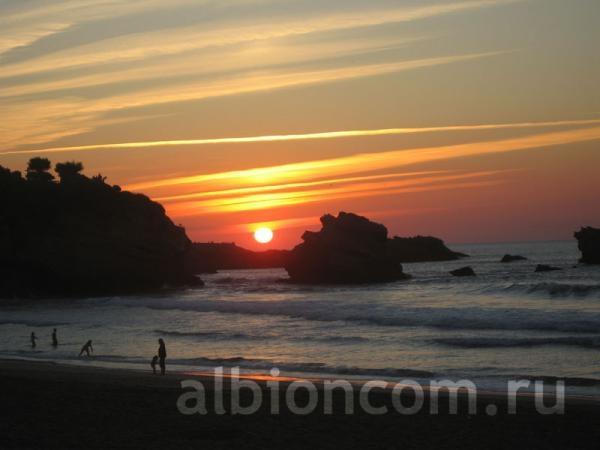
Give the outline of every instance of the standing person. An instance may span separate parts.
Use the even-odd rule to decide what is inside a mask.
[[[57,334],[57,330],[58,329],[54,328],[52,334],[52,345],[53,347],[57,347],[58,345]]]
[[[159,359],[157,355],[155,355],[152,359],[150,364],[153,371],[153,374],[156,375],[156,366],[158,362],[158,358]]]
[[[159,364],[161,371],[161,375],[165,375],[165,373],[166,367],[165,362],[167,355],[165,344],[164,340],[161,338],[158,340],[159,344],[158,354],[159,360]]]
[[[31,343],[31,347],[34,348],[36,347],[36,341],[38,338],[36,337],[34,332],[32,332],[30,337]]]
[[[80,353],[79,356],[80,357],[82,356],[84,352],[86,353],[89,358],[90,354],[90,350],[93,354],[92,340],[88,340],[82,348]]]

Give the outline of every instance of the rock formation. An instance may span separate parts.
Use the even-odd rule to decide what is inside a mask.
[[[477,276],[473,269],[469,266],[465,267],[450,271],[450,274],[456,277],[458,277]]]
[[[382,282],[401,280],[408,277],[402,270],[402,266],[388,253],[388,232],[385,226],[371,221],[366,218],[350,213],[340,212],[337,217],[328,214],[321,217],[322,229],[317,232],[306,231],[302,237],[303,242],[294,248],[287,259],[285,267],[292,281],[300,283],[340,283],[344,284]]]
[[[562,270],[561,268],[553,266],[542,264],[538,264],[536,267],[535,272],[546,272]]]
[[[505,254],[502,258],[500,262],[505,263],[507,263],[517,261],[523,261],[527,260],[527,258],[523,256],[519,255],[515,255]]]
[[[580,262],[588,264],[600,264],[600,229],[591,227],[582,227],[580,231],[576,232],[574,235],[578,242],[578,247],[582,254]]]
[[[240,247],[233,243],[210,243],[194,243],[190,253],[192,267],[199,273],[213,273],[220,270],[255,269],[270,268],[284,268],[291,251],[282,250],[253,251]],[[387,249],[389,256],[399,263],[455,260],[466,255],[450,250],[441,239],[427,236],[417,236],[415,237],[396,237],[387,240]]]
[[[429,236],[401,237],[395,237],[388,241],[388,250],[393,258],[398,262],[402,263],[423,262],[455,260],[468,255],[450,250],[441,239]]]
[[[0,297],[26,297],[92,295],[131,293],[156,290],[166,286],[175,287],[199,282],[188,265],[187,256],[191,243],[182,227],[176,226],[166,215],[162,206],[143,195],[123,192],[118,187],[107,185],[101,175],[89,178],[79,173],[82,169],[81,163],[65,163],[56,167],[61,181],[56,183],[49,171],[50,161],[35,157],[28,170],[26,179],[19,173],[0,167],[0,200],[3,206],[0,212]]]

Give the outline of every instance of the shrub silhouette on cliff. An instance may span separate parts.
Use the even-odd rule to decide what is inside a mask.
[[[53,175],[49,173],[51,166],[50,160],[43,158],[37,157],[31,159],[28,163],[27,173],[26,171],[27,180],[34,182],[42,182],[44,183],[52,181],[54,179]]]
[[[61,182],[56,182],[50,172],[51,162],[44,158],[33,158],[29,163],[25,178],[19,172],[0,167],[0,200],[3,206],[0,212],[0,297],[19,297],[89,295],[138,292],[158,289],[164,286],[180,286],[197,282],[187,262],[188,254],[191,244],[183,228],[175,225],[166,215],[162,206],[143,195],[124,191],[107,184],[102,176],[89,178],[81,173],[83,164],[75,162],[58,163],[55,167]]]
[[[57,163],[55,167],[55,172],[59,175],[61,183],[76,180],[81,180],[86,178],[80,173],[83,171],[83,164],[80,162],[70,161],[72,162]]]

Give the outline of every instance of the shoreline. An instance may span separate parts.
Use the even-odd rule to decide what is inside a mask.
[[[104,376],[103,380],[109,384],[113,381],[126,381],[134,384],[140,381],[146,382],[152,380],[152,385],[162,387],[168,386],[172,388],[173,381],[180,383],[183,380],[192,379],[209,384],[213,384],[216,377],[214,373],[202,370],[168,370],[164,376],[158,375],[153,375],[150,369],[115,367],[107,367],[100,365],[90,365],[49,361],[40,361],[22,358],[8,358],[0,357],[0,377],[9,372],[17,372],[20,376],[33,378],[44,377],[53,377],[91,375],[91,382],[99,381],[94,377]],[[305,376],[286,375],[272,376],[266,372],[255,370],[251,372],[241,372],[236,376],[240,380],[250,380],[256,382],[264,391],[268,381],[278,381],[281,389],[285,388],[291,383],[298,381],[308,381],[316,385],[318,390],[322,390],[322,386],[325,381],[341,380],[342,376],[323,374],[316,376],[309,374]],[[357,392],[365,383],[375,380],[385,382],[392,386],[377,389],[381,392],[375,394],[391,394],[394,385],[408,386],[405,382],[375,378],[351,378],[347,380]],[[569,405],[588,405],[600,407],[600,398],[566,394],[565,403]],[[476,388],[477,399],[483,398],[501,403],[506,401],[506,395],[502,392]],[[535,392],[515,392],[518,401],[530,401],[536,398]],[[222,379],[226,382],[234,377],[229,371],[233,367],[223,367]],[[427,384],[428,380],[417,381],[421,386],[425,394],[429,395],[433,388]],[[465,392],[459,390],[458,397],[467,397]]]
[[[371,380],[385,381],[391,385],[399,384],[403,381],[408,380],[418,382],[426,393],[431,389],[428,383],[435,380],[449,379],[454,380],[465,379],[469,377],[458,377],[432,374],[428,377],[411,375],[391,377],[385,374],[357,374],[326,372],[321,373],[312,371],[303,372],[298,370],[282,370],[283,374],[277,377],[268,376],[269,370],[265,369],[230,365],[199,367],[192,366],[186,367],[176,364],[172,364],[168,366],[167,375],[178,379],[191,378],[198,378],[206,381],[211,380],[216,376],[211,372],[221,366],[224,370],[223,378],[232,378],[227,372],[236,367],[240,369],[239,378],[251,380],[260,383],[275,379],[284,382],[289,382],[306,380],[318,385],[327,380],[338,380],[343,379],[358,387]],[[142,375],[152,375],[149,368],[140,363],[129,363],[132,367],[124,367],[122,363],[89,359],[75,359],[68,361],[63,360],[59,361],[26,357],[10,357],[0,356],[0,365],[13,362],[20,362],[43,366],[48,365],[56,368],[67,367],[75,369],[112,371]],[[520,375],[513,378],[520,380],[529,380],[532,384],[536,381],[550,384],[553,389],[557,381],[564,381],[566,390],[565,399],[574,402],[581,402],[600,405],[600,393],[593,393],[585,394],[581,392],[569,393],[568,389],[596,388],[600,391],[600,379],[573,377],[562,377],[547,375]],[[477,394],[500,398],[505,396],[505,390],[498,387],[507,385],[502,381],[498,381],[495,387],[477,387]],[[520,391],[515,394],[519,397],[534,397],[535,393],[531,391]]]

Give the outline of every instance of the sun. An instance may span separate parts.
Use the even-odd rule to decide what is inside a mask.
[[[257,242],[263,244],[269,243],[273,238],[273,232],[270,228],[266,227],[259,227],[254,233],[254,237]]]

